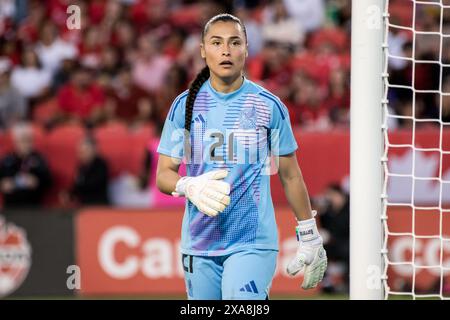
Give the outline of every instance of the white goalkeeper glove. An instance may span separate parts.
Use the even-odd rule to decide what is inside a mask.
[[[185,196],[203,213],[211,217],[215,216],[224,210],[230,203],[230,184],[222,180],[228,175],[228,171],[223,169],[218,170],[214,170],[195,177],[189,177],[185,176],[178,180],[175,191],[171,194],[176,197]]]
[[[296,275],[300,271],[304,268],[304,279],[302,285],[302,289],[310,289],[316,287],[318,283],[322,280],[327,266],[327,258],[325,249],[323,247],[323,241],[317,229],[315,218],[314,217],[307,220],[299,221],[296,229],[297,239],[299,242],[299,246],[297,250],[295,258],[287,265],[287,273],[292,276]]]

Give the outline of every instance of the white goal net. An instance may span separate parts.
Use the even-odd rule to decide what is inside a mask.
[[[450,0],[419,1],[407,0],[385,0],[383,11],[384,30],[383,49],[384,67],[382,78],[384,87],[382,104],[383,114],[384,154],[382,158],[384,177],[382,200],[383,245],[382,249],[383,265],[382,279],[385,300],[398,297],[416,299],[450,299]]]

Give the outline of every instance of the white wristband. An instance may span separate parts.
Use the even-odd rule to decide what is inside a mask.
[[[297,240],[304,243],[307,242],[311,242],[309,243],[314,244],[318,243],[322,244],[322,239],[318,231],[315,218],[313,218],[306,220],[298,221],[298,225],[296,226],[296,230]]]

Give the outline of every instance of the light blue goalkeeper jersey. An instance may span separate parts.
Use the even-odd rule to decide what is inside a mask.
[[[278,234],[270,188],[270,175],[276,174],[276,156],[291,154],[298,148],[291,126],[288,111],[280,99],[252,81],[245,78],[239,90],[226,94],[215,91],[209,80],[204,83],[198,93],[194,104],[189,144],[184,142],[185,103],[187,99],[188,91],[183,92],[174,101],[167,115],[157,152],[186,161],[188,176],[197,176],[215,169],[226,169],[230,172],[224,180],[231,184],[230,205],[216,217],[210,217],[200,212],[191,202],[187,200],[182,224],[181,252],[188,255],[211,256],[219,256],[250,248],[261,249],[278,250]]]

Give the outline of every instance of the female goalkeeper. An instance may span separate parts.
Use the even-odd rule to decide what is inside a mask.
[[[288,111],[279,98],[243,76],[244,63],[248,54],[246,30],[242,22],[231,14],[220,14],[210,19],[204,27],[199,50],[207,65],[196,77],[189,88],[175,99],[168,113],[158,148],[157,186],[163,193],[187,197],[182,226],[181,248],[188,299],[268,299],[269,290],[276,266],[278,247],[278,236],[270,190],[271,158],[275,158],[285,194],[298,222],[296,229],[299,246],[295,257],[287,267],[288,274],[294,275],[304,268],[303,289],[314,288],[322,280],[327,264],[327,259],[311,208],[308,195],[296,157],[297,144],[291,128]],[[184,156],[187,166],[187,176],[181,178],[178,173],[179,166]]]

